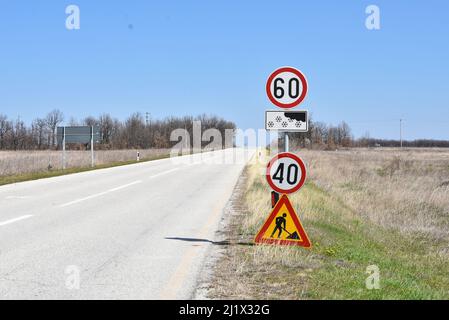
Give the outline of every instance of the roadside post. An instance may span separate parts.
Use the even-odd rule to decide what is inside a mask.
[[[307,175],[306,165],[300,157],[290,152],[289,132],[308,132],[309,128],[308,111],[294,111],[289,110],[303,103],[308,91],[308,84],[306,78],[302,72],[292,67],[282,67],[273,72],[269,77],[266,86],[266,92],[269,100],[284,111],[270,110],[265,112],[265,130],[270,131],[276,131],[284,136],[284,152],[275,155],[268,164],[266,170],[266,179],[272,190],[271,197],[272,211],[255,238],[255,243],[262,244],[297,246],[308,248],[312,245],[290,200],[287,195],[297,192],[304,186]]]
[[[101,139],[99,126],[70,126],[68,127],[57,127],[57,139],[58,145],[62,147],[63,153],[62,167],[66,170],[66,144],[69,143],[90,144],[91,158],[91,167],[95,167],[94,146],[95,143],[99,143]]]
[[[91,152],[91,166],[93,169],[94,165],[94,128],[95,127],[91,126],[91,138],[90,142]]]
[[[64,171],[66,168],[66,160],[65,143],[65,126],[63,129],[63,139],[62,143],[63,149],[63,154],[62,167]]]

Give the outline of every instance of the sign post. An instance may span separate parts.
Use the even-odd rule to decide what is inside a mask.
[[[90,144],[91,158],[91,165],[93,168],[95,164],[94,149],[94,142],[100,142],[100,126],[73,126],[71,127],[57,127],[57,137],[58,145],[62,146],[63,154],[63,169],[67,168],[66,167],[66,143]]]
[[[64,171],[66,168],[66,159],[65,142],[65,128],[63,128],[63,143],[62,141],[63,147],[63,154],[62,167]]]
[[[266,171],[266,179],[273,191],[271,195],[273,210],[255,238],[255,243],[264,244],[287,245],[295,245],[310,248],[311,243],[287,195],[297,192],[304,186],[307,174],[304,161],[295,154],[289,152],[290,148],[289,132],[309,132],[308,111],[288,111],[266,111],[265,120],[265,127],[267,131],[276,131],[284,136],[284,152],[277,155],[268,163]],[[302,72],[292,67],[282,67],[273,72],[268,78],[266,86],[266,92],[269,99],[273,104],[282,109],[290,109],[296,107],[303,102],[307,95],[308,85],[306,78]]]
[[[92,125],[91,130],[91,139],[90,143],[91,147],[91,165],[92,169],[94,166],[94,128]]]

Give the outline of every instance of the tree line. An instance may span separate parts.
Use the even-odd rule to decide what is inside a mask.
[[[96,147],[100,149],[126,149],[171,148],[176,142],[170,141],[171,132],[176,129],[185,129],[192,134],[193,121],[201,121],[202,131],[213,128],[218,129],[224,138],[226,129],[236,130],[236,125],[232,122],[216,116],[202,115],[198,116],[170,117],[160,120],[148,119],[137,111],[123,121],[117,119],[106,113],[97,117],[89,116],[80,121],[70,117],[67,126],[99,126],[102,140]],[[63,124],[65,117],[61,111],[56,109],[50,112],[44,117],[35,119],[28,127],[20,118],[11,121],[6,115],[0,114],[0,150],[46,150],[58,148],[56,134],[57,127]],[[68,148],[82,148],[88,146],[74,145]]]
[[[309,119],[309,131],[306,133],[289,133],[290,143],[294,146],[302,148],[334,150],[339,147],[350,147],[354,146],[354,139],[351,132],[351,129],[345,121],[335,126],[326,124],[322,122],[316,122],[312,119]]]
[[[236,130],[236,124],[216,116],[202,115],[198,116],[170,117],[160,120],[148,119],[137,111],[123,121],[117,119],[106,113],[97,117],[89,116],[79,121],[73,118],[68,119],[67,126],[99,126],[102,140],[96,147],[100,149],[136,149],[159,148],[171,148],[176,142],[170,141],[170,135],[174,129],[186,129],[190,136],[190,141],[193,141],[193,121],[201,121],[202,131],[213,128],[218,130],[224,138],[226,129]],[[20,118],[12,120],[5,115],[0,114],[0,150],[45,150],[57,148],[56,129],[63,124],[65,117],[61,111],[56,109],[48,113],[45,117],[37,118],[28,126]],[[398,140],[388,140],[371,138],[367,135],[357,139],[353,137],[351,129],[348,124],[344,121],[337,125],[330,125],[309,119],[309,131],[305,133],[289,133],[291,145],[303,148],[334,150],[338,148],[365,147],[399,147],[402,143]],[[449,147],[449,141],[443,140],[420,139],[412,141],[403,141],[402,146],[407,147]],[[87,148],[87,146],[73,145],[68,148]]]
[[[401,147],[401,141],[392,139],[380,139],[370,138],[368,134],[362,137],[356,139],[353,137],[351,129],[348,124],[344,121],[337,125],[330,125],[320,122],[316,122],[311,119],[309,121],[309,131],[306,133],[289,133],[289,137],[292,145],[297,147],[304,148],[330,150],[334,150],[340,148],[369,147]],[[438,147],[445,148],[449,147],[449,140],[418,139],[411,141],[406,140],[402,141],[402,147],[408,147],[427,148]]]

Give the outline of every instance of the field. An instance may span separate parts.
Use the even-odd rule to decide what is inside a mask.
[[[312,249],[265,246],[251,246],[252,239],[270,212],[270,191],[263,175],[263,167],[270,157],[265,157],[260,163],[248,166],[239,199],[234,205],[228,226],[224,231],[224,240],[232,244],[225,246],[208,285],[207,294],[209,298],[309,299],[449,299],[449,150],[438,149],[412,150],[382,149],[358,149],[332,152],[303,150],[297,153],[305,159],[308,166],[309,179],[305,187],[291,198],[313,243]],[[371,288],[373,270],[379,271],[379,289]]]
[[[91,165],[91,155],[90,151],[66,151],[66,170],[62,170],[62,151],[0,151],[0,185],[14,182],[30,180],[89,170]],[[101,150],[95,152],[95,162],[96,168],[100,168],[119,165],[136,162],[137,156],[137,150],[113,150],[109,151]],[[167,156],[171,151],[167,149],[148,149],[146,150],[139,150],[141,161],[156,159]]]

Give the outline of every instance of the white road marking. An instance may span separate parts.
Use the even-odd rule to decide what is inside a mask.
[[[8,200],[17,199],[29,199],[33,197],[30,196],[8,196],[4,199]]]
[[[60,208],[68,207],[69,206],[80,203],[81,202],[95,198],[114,192],[118,191],[131,186],[134,185],[142,183],[141,179],[137,181],[133,182],[125,185],[114,188],[100,193],[95,194],[82,198],[76,200],[60,205]]]
[[[24,216],[23,216],[9,220],[2,222],[0,222],[0,226],[3,226],[13,223],[23,220],[33,217],[33,215],[26,215]]]
[[[162,172],[158,174],[151,176],[150,179],[158,177],[174,172],[179,170],[179,168],[174,168],[176,169],[167,170],[169,171]]]
[[[106,191],[104,192],[103,192],[96,194],[83,198],[72,201],[59,206],[62,208],[79,203],[87,200],[95,198],[100,196],[105,195],[110,192]]]
[[[113,192],[121,190],[131,186],[134,185],[142,183],[142,181],[140,180],[133,182],[119,187],[108,190],[107,192]]]
[[[134,185],[142,183],[142,182],[143,181],[139,180],[131,183],[114,188],[106,191],[95,194],[82,198],[73,201],[60,205],[60,208],[63,208],[76,204],[95,198],[106,195],[110,193],[118,191]],[[179,168],[173,168],[175,169],[168,170],[154,175],[150,177],[150,179],[162,176],[179,170]]]

